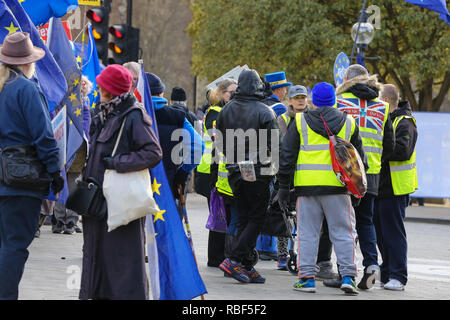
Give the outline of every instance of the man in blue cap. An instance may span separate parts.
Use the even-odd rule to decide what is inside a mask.
[[[265,80],[270,86],[271,92],[272,90],[272,95],[264,100],[263,103],[264,103],[272,108],[278,117],[286,112],[287,110],[286,106],[282,102],[285,98],[287,91],[288,87],[292,86],[292,83],[288,82],[285,75],[285,72],[281,71],[281,72],[270,73],[265,75]]]
[[[343,278],[340,288],[346,293],[357,295],[358,291],[355,281],[357,273],[355,217],[354,211],[348,190],[340,183],[333,170],[329,144],[329,135],[325,126],[325,122],[331,133],[351,142],[356,148],[362,159],[365,159],[358,127],[352,117],[334,108],[336,101],[335,91],[333,86],[325,82],[316,84],[312,91],[313,106],[303,113],[297,113],[295,118],[289,126],[281,147],[280,166],[277,177],[279,182],[279,203],[281,208],[287,208],[289,201],[289,189],[291,182],[291,176],[294,172],[294,185],[297,198],[298,238],[298,257],[299,281],[294,284],[294,290],[306,292],[315,292],[315,277],[318,270],[317,261],[320,230],[325,216],[328,224],[329,233],[335,249],[339,267],[339,271]]]

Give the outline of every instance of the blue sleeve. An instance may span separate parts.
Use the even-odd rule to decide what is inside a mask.
[[[272,109],[273,109],[273,110],[276,114],[277,118],[278,117],[283,114],[286,113],[287,109],[283,104],[279,104],[279,103],[275,105],[274,105]]]
[[[200,163],[203,154],[205,149],[205,144],[202,138],[195,130],[187,119],[185,117],[183,128],[189,136],[183,136],[183,150],[188,151],[184,155],[184,161],[181,167],[182,170],[186,172],[190,172],[196,168]]]
[[[48,111],[46,101],[41,91],[33,84],[28,84],[23,88],[20,100],[21,105],[23,109],[23,113],[30,133],[32,138],[33,144],[36,148],[38,157],[46,166],[48,172],[53,173],[58,171],[58,162],[59,154],[51,123],[49,111]]]

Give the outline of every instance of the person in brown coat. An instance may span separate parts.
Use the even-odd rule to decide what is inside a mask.
[[[119,65],[108,65],[96,79],[100,89],[101,98],[100,103],[100,112],[93,118],[90,133],[91,138],[88,158],[83,173],[83,179],[94,178],[102,185],[105,169],[113,169],[120,173],[131,172],[155,167],[162,160],[162,151],[158,140],[151,126],[151,119],[130,91],[132,84],[132,75],[128,70]],[[109,232],[106,219],[99,221],[83,216],[83,264],[79,299],[144,300],[149,298],[149,289],[145,266],[145,218],[138,219]],[[126,117],[123,134],[120,140],[116,154],[113,159],[111,155],[122,123]]]

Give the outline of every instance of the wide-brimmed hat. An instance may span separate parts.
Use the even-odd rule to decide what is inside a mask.
[[[13,65],[22,65],[32,63],[37,61],[41,59],[45,56],[45,52],[43,49],[33,46],[29,33],[23,32],[16,32],[5,37],[4,42],[0,47],[0,61],[6,64]]]

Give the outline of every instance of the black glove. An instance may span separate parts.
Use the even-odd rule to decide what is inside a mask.
[[[287,210],[289,209],[290,193],[289,189],[281,187],[278,192],[278,201],[279,205],[282,210]]]
[[[176,173],[174,179],[174,185],[176,186],[179,184],[183,186],[183,188],[189,175],[189,172],[187,172],[180,168]]]
[[[104,158],[103,159],[103,164],[106,170],[107,169],[115,169],[114,162],[114,158],[110,157],[106,157]]]
[[[55,195],[59,193],[64,187],[64,180],[61,176],[59,171],[56,172],[51,174],[53,181],[52,179],[51,187]]]

